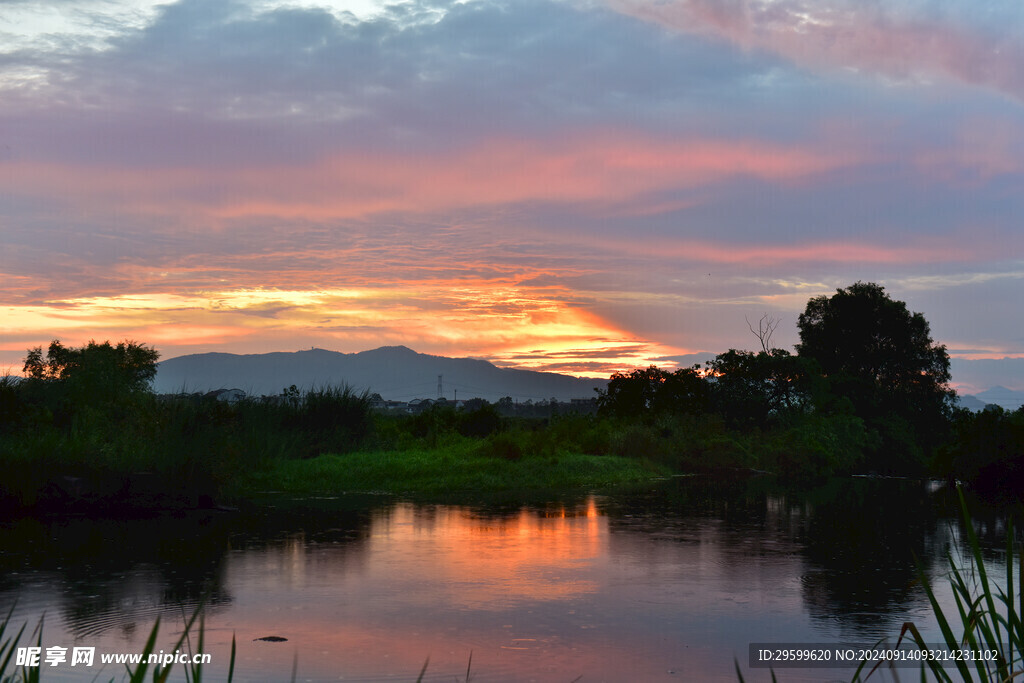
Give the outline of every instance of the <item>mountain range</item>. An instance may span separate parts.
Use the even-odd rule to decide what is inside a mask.
[[[293,384],[300,389],[343,385],[380,394],[386,400],[410,400],[416,398],[437,398],[439,393],[449,400],[479,397],[494,402],[507,395],[518,401],[555,399],[562,401],[578,398],[595,398],[595,389],[606,387],[606,380],[586,379],[551,373],[498,367],[485,360],[436,356],[418,353],[404,346],[387,346],[357,353],[342,353],[322,349],[243,355],[224,353],[210,353],[187,355],[160,362],[154,385],[156,393],[204,392],[219,389],[239,388],[250,395],[275,395]]]
[[[358,390],[368,389],[388,400],[410,400],[414,398],[437,398],[439,375],[442,395],[449,399],[481,397],[493,402],[507,395],[518,401],[558,399],[593,398],[597,389],[607,386],[607,380],[585,379],[551,373],[498,367],[485,360],[466,358],[451,358],[418,353],[404,346],[387,346],[372,350],[349,354],[320,349],[292,352],[241,355],[225,353],[210,353],[187,355],[159,362],[154,388],[159,393],[204,392],[212,390],[238,388],[251,395],[275,395],[293,384],[301,389],[346,384]],[[974,395],[960,395],[960,405],[973,410],[980,410],[990,403],[1013,411],[1024,403],[1024,392],[996,386]]]
[[[1015,410],[1024,404],[1024,391],[1016,391],[1000,386],[996,386],[973,395],[973,398],[985,404],[997,405],[1008,410]],[[970,405],[964,404],[967,408],[978,409]],[[962,398],[967,398],[970,396],[966,396]]]

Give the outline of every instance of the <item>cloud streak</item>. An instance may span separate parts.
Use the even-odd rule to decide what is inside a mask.
[[[361,152],[334,155],[314,163],[300,166],[221,168],[161,168],[140,173],[134,168],[10,162],[3,165],[5,188],[23,195],[58,193],[62,201],[86,207],[114,202],[125,209],[147,214],[194,208],[220,217],[265,216],[312,219],[353,218],[388,212],[433,212],[476,206],[529,202],[586,203],[598,208],[668,189],[700,186],[739,176],[789,183],[854,164],[855,155],[834,149],[816,150],[746,141],[667,141],[600,131],[553,141],[519,141],[496,139],[466,149],[430,155],[388,154]]]
[[[684,32],[702,31],[724,38],[745,48],[769,50],[804,67],[864,70],[899,80],[924,82],[936,77],[951,78],[966,84],[993,88],[1020,100],[1024,95],[1024,78],[1018,66],[1024,59],[1024,48],[1017,30],[1024,16],[1016,3],[1003,2],[991,3],[979,12],[967,3],[939,2],[891,3],[836,0],[812,3],[798,0],[672,0],[663,3],[648,0],[609,0],[609,7]]]

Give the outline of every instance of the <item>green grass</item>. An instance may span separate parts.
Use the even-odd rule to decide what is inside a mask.
[[[370,492],[381,493],[443,493],[455,491],[491,492],[515,490],[594,488],[644,480],[667,474],[664,468],[631,458],[564,453],[553,455],[521,455],[514,459],[495,457],[477,442],[466,440],[433,449],[422,448],[394,451],[356,452],[339,455],[325,454],[312,459],[270,461],[241,480],[235,494],[242,496],[268,490],[301,494],[309,493]]]

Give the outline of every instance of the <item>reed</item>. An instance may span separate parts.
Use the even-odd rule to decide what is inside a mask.
[[[946,555],[950,569],[949,578],[957,611],[948,614],[939,603],[930,581],[919,566],[918,575],[930,603],[947,649],[997,653],[993,659],[978,658],[973,661],[956,661],[956,669],[943,667],[941,662],[931,660],[922,665],[922,680],[927,670],[938,682],[962,681],[983,683],[1012,681],[1024,675],[1024,556],[1015,538],[1012,522],[1007,523],[1005,557],[1005,584],[998,585],[990,577],[962,490],[958,489],[970,562],[967,568],[961,569],[950,554]],[[927,649],[927,643],[913,622],[903,624],[896,647],[906,638],[922,649]],[[860,680],[861,666],[853,680]]]
[[[23,624],[16,634],[8,635],[14,610],[14,605],[0,624],[0,683],[40,683],[42,667],[18,666],[14,657],[28,624]],[[141,655],[141,662],[133,668],[127,665],[123,680],[129,683],[145,683],[147,676],[155,683],[167,683],[174,669],[173,664],[151,667],[148,657],[155,653],[160,621],[159,616],[149,634]],[[189,655],[203,652],[205,627],[202,604],[185,621],[183,632],[170,651],[179,651],[184,644]],[[182,665],[186,683],[202,683],[204,672],[202,662]],[[236,657],[236,640],[233,634],[227,679],[227,683],[233,682]],[[35,640],[35,647],[42,647],[43,618],[31,633]],[[192,650],[191,635],[198,619],[196,650]],[[112,677],[109,682],[113,683],[116,679]]]
[[[962,491],[958,487],[958,494],[967,542],[968,566],[964,568],[948,552],[949,580],[956,606],[955,613],[943,608],[929,579],[919,565],[917,571],[920,582],[928,598],[942,637],[942,645],[949,651],[996,652],[996,657],[955,661],[955,667],[949,667],[935,659],[923,661],[920,670],[920,681],[932,680],[947,683],[958,681],[984,683],[1007,683],[1024,677],[1024,553],[1015,538],[1012,522],[1007,523],[1005,557],[1005,583],[1001,585],[992,580]],[[937,643],[926,641],[914,622],[905,622],[894,647],[899,649],[905,639],[923,650],[933,649]],[[851,681],[858,683],[870,679],[884,664],[877,664],[865,673],[866,661],[856,669]],[[734,660],[737,678],[741,683],[745,680],[738,662]],[[776,682],[775,672],[771,671],[771,681]]]

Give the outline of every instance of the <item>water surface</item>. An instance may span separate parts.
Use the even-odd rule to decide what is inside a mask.
[[[726,483],[684,477],[627,490],[541,497],[531,504],[478,500],[429,505],[387,498],[345,497],[296,501],[280,499],[238,513],[206,511],[129,520],[62,518],[12,520],[0,525],[0,608],[16,604],[15,621],[35,623],[45,614],[43,645],[95,646],[98,652],[139,652],[158,615],[162,621],[162,647],[170,647],[188,613],[203,600],[207,606],[204,650],[214,655],[210,681],[224,675],[233,633],[238,640],[237,681],[289,680],[294,665],[299,681],[414,680],[429,656],[426,680],[462,680],[471,655],[473,681],[735,681],[734,657],[751,680],[768,680],[767,672],[746,668],[749,642],[869,642],[898,633],[902,622],[913,621],[939,641],[924,593],[916,579],[916,561],[944,588],[945,552],[959,549],[961,536],[950,494],[926,482],[846,479],[806,492],[779,491],[763,480]],[[850,671],[780,670],[780,680],[849,679]],[[981,513],[979,521],[987,545],[999,548],[1000,520]],[[92,679],[98,672],[61,666],[47,671],[45,679]],[[112,667],[98,680],[120,679],[121,671]],[[282,643],[257,640],[268,635],[288,639]]]

